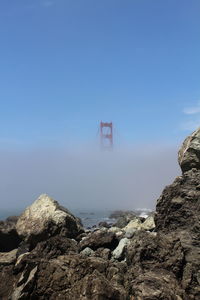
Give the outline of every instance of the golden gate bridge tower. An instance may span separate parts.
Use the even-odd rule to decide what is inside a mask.
[[[100,145],[102,150],[112,150],[113,148],[113,124],[112,122],[108,123],[109,122],[102,122],[101,120],[100,125]]]

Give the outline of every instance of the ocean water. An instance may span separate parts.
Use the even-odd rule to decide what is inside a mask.
[[[98,211],[73,211],[73,214],[81,219],[82,223],[85,228],[90,228],[94,226],[99,226],[97,225],[101,222],[113,223],[117,220],[115,219],[110,219],[109,216],[112,212],[113,211],[100,211],[96,210]]]
[[[91,228],[97,226],[101,222],[106,222],[112,224],[117,220],[109,218],[110,214],[114,211],[108,210],[95,210],[87,211],[71,210],[72,214],[77,217],[81,219],[82,223],[85,228]],[[12,216],[16,216],[20,215],[22,211],[18,210],[3,210],[5,211],[0,211],[0,220],[5,220],[7,217]],[[146,209],[140,209],[142,208],[134,210],[134,211],[136,215],[146,218],[151,211],[152,210]]]

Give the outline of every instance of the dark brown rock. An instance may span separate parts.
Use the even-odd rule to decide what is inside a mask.
[[[114,250],[118,244],[118,241],[115,234],[106,230],[97,230],[99,231],[92,232],[80,242],[80,248],[81,250],[87,247],[92,248],[90,249],[95,250],[101,247],[108,248],[112,250]]]
[[[193,169],[189,171],[184,173],[183,176],[177,177],[173,183],[165,188],[162,194],[157,202],[155,218],[156,228],[158,230],[167,231],[171,231],[179,229],[185,229],[190,231],[194,233],[200,238],[199,224],[200,218],[200,191],[198,187],[200,183],[200,170]]]
[[[182,266],[182,285],[187,295],[188,299],[196,299],[200,298],[200,288],[198,280],[200,265],[200,195],[199,187],[200,179],[200,170],[192,169],[183,174],[183,176],[176,178],[173,184],[165,188],[157,203],[155,219],[157,231],[161,234],[169,235],[178,237],[182,246],[184,255]]]
[[[107,300],[127,300],[127,294],[123,286],[123,276],[124,266],[122,265],[116,264],[112,266],[109,262],[101,258],[94,257],[84,258],[81,255],[75,254],[73,255],[68,255],[60,256],[54,259],[39,259],[36,257],[25,256],[23,264],[25,269],[21,269],[14,286],[12,296],[16,299],[59,299],[74,300],[78,299],[87,300]]]
[[[61,255],[66,254],[78,253],[78,246],[76,241],[75,240],[59,236],[54,236],[56,237],[52,237],[45,241],[38,243],[34,250],[31,252],[41,258],[52,258],[50,259],[57,257]]]
[[[0,221],[0,252],[5,252],[10,251],[17,248],[19,245],[21,241],[21,239],[18,234],[16,230],[16,225],[17,217],[9,217],[4,221]]]

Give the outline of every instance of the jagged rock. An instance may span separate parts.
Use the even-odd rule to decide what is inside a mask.
[[[26,253],[24,253],[17,257],[17,259],[15,263],[14,270],[13,268],[13,273],[19,273],[20,271],[23,267],[23,262],[25,259],[26,258],[32,254],[29,252]]]
[[[68,237],[73,238],[80,234],[80,233],[84,231],[78,219],[73,216],[68,210],[62,207],[54,200],[47,195],[43,194],[34,203],[25,210],[19,218],[16,225],[16,229],[20,237],[24,239],[27,242],[34,246],[40,241],[44,240],[52,236],[59,235]]]
[[[16,230],[16,225],[17,217],[13,216],[8,218],[4,221],[0,221],[0,252],[5,252],[10,251],[17,248],[19,245],[21,241],[21,240]]]
[[[112,264],[108,261],[98,257],[81,257],[83,255],[75,254],[73,255],[68,255],[60,256],[54,259],[40,259],[34,256],[25,258],[24,267],[17,276],[19,278],[14,285],[13,299],[39,299],[43,300],[48,299],[52,300],[57,299],[75,300],[79,299],[86,300],[100,299],[115,300],[127,300],[127,293],[123,286],[123,275],[125,266],[120,264]]]
[[[24,271],[21,275],[17,283],[13,293],[11,297],[11,300],[19,300],[28,299],[30,294],[30,292],[34,284],[36,274],[38,267],[36,266],[29,270],[25,269]]]
[[[101,248],[103,247],[99,248],[94,252],[94,256],[97,257],[104,258],[102,259],[106,260],[110,259],[111,255],[111,250],[107,248]]]
[[[11,295],[13,291],[13,287],[16,280],[16,279],[13,273],[13,265],[11,264],[9,265],[0,265],[0,299],[2,300],[6,300],[10,299]]]
[[[142,222],[141,228],[145,230],[153,230],[155,227],[154,217],[155,216],[151,215],[147,217],[143,223]]]
[[[185,294],[185,299],[190,299],[186,294],[179,284],[182,277],[182,267],[184,263],[184,250],[179,239],[176,235],[172,236],[169,234],[168,236],[163,234],[154,235],[154,233],[143,231],[137,231],[134,237],[128,245],[125,254],[128,267],[128,271],[125,275],[125,281],[128,286],[130,286],[130,293],[135,295],[136,299],[147,299],[145,300],[154,299],[176,299],[176,295],[181,297]]]
[[[198,299],[200,296],[200,288],[197,277],[198,277],[200,256],[200,187],[199,189],[200,181],[200,170],[192,169],[183,173],[183,176],[177,177],[173,183],[165,188],[157,203],[155,218],[156,228],[157,231],[167,235],[168,234],[175,235],[178,237],[183,248],[184,258],[182,265],[182,285],[187,293],[187,299]]]
[[[182,298],[183,292],[179,285],[179,283],[176,279],[174,275],[168,271],[164,270],[159,270],[155,271],[141,272],[134,281],[131,287],[131,291],[133,292],[135,296],[133,299],[140,300],[181,300],[186,299],[188,300],[188,298]]]
[[[41,257],[42,258],[52,258],[65,254],[69,254],[78,253],[78,245],[76,241],[75,240],[60,236],[56,236],[48,239],[37,244],[37,245],[32,252],[32,253],[37,255]]]
[[[98,231],[92,232],[80,242],[80,248],[81,250],[87,247],[91,248],[91,249],[95,250],[101,247],[103,247],[108,248],[112,250],[115,249],[118,244],[118,241],[115,234],[111,232],[99,230]]]
[[[131,229],[140,230],[142,227],[142,223],[139,217],[136,217],[130,221],[130,222],[122,229],[126,231],[127,230]]]
[[[187,137],[183,143],[183,144],[179,151],[178,156],[178,160],[181,168],[183,172],[185,172],[193,168],[200,169],[200,128],[198,128],[198,129],[191,134],[191,135]]]
[[[181,278],[182,267],[184,260],[184,250],[181,243],[180,238],[176,235],[166,235],[162,233],[159,233],[156,235],[153,233],[145,231],[137,231],[134,236],[134,237],[128,245],[127,250],[125,254],[128,266],[135,268],[140,268],[144,270],[165,269],[170,270],[173,274],[179,278],[179,275]]]
[[[114,251],[112,253],[113,258],[118,259],[122,259],[123,257],[124,252],[125,248],[130,242],[131,241],[127,238],[122,238],[124,239],[121,239],[118,245]]]
[[[9,252],[4,252],[0,253],[0,265],[9,265],[13,263],[14,263],[14,262],[16,259],[17,249],[15,249]]]
[[[192,169],[181,176],[177,177],[173,183],[165,188],[163,192],[159,198],[157,202],[156,211],[155,217],[156,229],[168,232],[169,230],[171,231],[179,229],[185,229],[195,233],[200,240],[200,227],[199,223],[200,219],[200,170]]]

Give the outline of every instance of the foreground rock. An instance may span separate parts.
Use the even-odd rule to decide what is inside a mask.
[[[16,225],[16,229],[19,236],[28,243],[34,246],[40,241],[45,240],[52,236],[59,235],[64,236],[70,238],[74,238],[82,232],[84,232],[79,220],[72,215],[68,210],[62,207],[54,200],[47,195],[43,194],[34,203],[25,210],[19,218]]]
[[[193,168],[200,169],[200,128],[198,128],[198,129],[185,139],[182,146],[179,151],[178,158],[179,163],[181,168],[183,172],[187,171]]]
[[[200,184],[200,170],[193,169],[184,173],[184,175],[176,178],[173,184],[165,188],[157,203],[157,212],[155,218],[157,230],[166,235],[170,233],[177,236],[178,242],[182,245],[184,256],[184,260],[181,268],[182,284],[185,290],[187,290],[189,294],[193,295],[196,299],[200,298],[200,282],[199,278],[200,270]]]
[[[23,263],[26,266],[25,269],[16,275],[17,279],[14,284],[14,290],[12,294],[12,299],[48,299],[52,300],[57,299],[75,300],[79,299],[98,300],[102,299],[109,300],[127,300],[127,293],[123,286],[123,277],[119,274],[123,274],[125,270],[125,266],[119,263],[113,264],[100,258],[93,257],[89,258],[84,258],[79,255],[65,255],[49,260],[41,260],[36,256],[35,258],[25,257]]]

